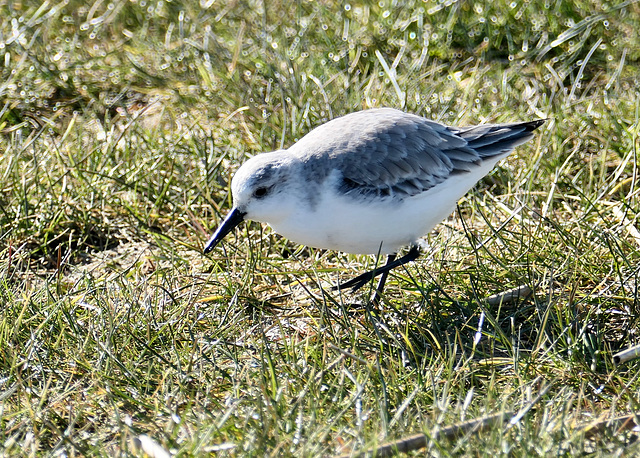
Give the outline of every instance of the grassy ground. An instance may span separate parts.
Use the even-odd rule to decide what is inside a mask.
[[[358,3],[264,1],[18,1],[0,0],[0,303],[0,455],[6,456],[162,454],[323,456],[358,453],[420,433],[429,455],[589,456],[638,454],[634,421],[608,421],[639,411],[638,362],[613,367],[612,353],[638,342],[640,253],[638,167],[640,120],[640,5],[636,2],[565,1],[382,1],[369,7]],[[290,145],[310,129],[335,116],[373,106],[394,106],[453,125],[549,118],[544,127],[460,202],[458,211],[428,236],[433,253],[391,276],[380,308],[361,307],[370,292],[334,293],[329,287],[375,265],[376,259],[298,247],[257,224],[243,226],[209,257],[201,255],[202,244],[229,208],[228,181],[240,162],[252,154]],[[517,301],[489,302],[485,298],[522,285],[533,293]],[[504,421],[485,422],[483,428],[446,427],[504,413]]]

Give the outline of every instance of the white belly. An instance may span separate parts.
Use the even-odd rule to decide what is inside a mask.
[[[479,169],[471,173],[451,176],[444,182],[421,194],[398,201],[392,199],[378,200],[373,198],[358,200],[351,196],[338,195],[334,193],[324,195],[313,209],[305,205],[300,205],[296,214],[271,226],[275,231],[295,242],[318,248],[337,250],[355,254],[387,254],[394,253],[404,246],[412,244],[419,238],[429,232],[453,211],[458,200],[483,176],[492,168],[494,164],[484,164]]]

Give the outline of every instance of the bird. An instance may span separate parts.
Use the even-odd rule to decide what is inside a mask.
[[[333,119],[312,130],[289,148],[255,155],[242,164],[231,180],[232,209],[204,246],[204,254],[211,252],[233,229],[246,220],[266,223],[277,233],[299,244],[354,254],[387,255],[386,264],[338,285],[332,289],[352,288],[354,292],[380,275],[373,301],[380,300],[389,271],[419,258],[421,253],[419,240],[453,212],[458,201],[502,159],[509,155],[515,147],[533,139],[532,132],[544,123],[544,119],[522,122],[461,127],[453,127],[393,108],[375,108],[355,112]],[[409,246],[408,252],[398,259],[398,251]]]

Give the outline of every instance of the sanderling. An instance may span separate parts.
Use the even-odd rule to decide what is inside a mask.
[[[245,219],[268,223],[274,231],[297,243],[318,248],[336,250],[356,254],[387,254],[387,264],[335,287],[358,289],[376,276],[381,275],[375,297],[380,297],[389,270],[416,259],[420,253],[417,240],[429,232],[453,211],[458,200],[500,160],[510,154],[513,148],[531,139],[533,130],[543,124],[545,120],[470,127],[449,127],[421,117],[389,108],[381,108],[357,112],[337,118],[314,129],[288,149],[256,155],[242,165],[232,179],[233,208],[206,244],[203,253],[208,253],[233,229]],[[396,259],[396,253],[404,246],[412,247],[405,256]]]

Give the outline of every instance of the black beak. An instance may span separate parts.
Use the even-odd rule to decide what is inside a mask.
[[[218,243],[230,232],[244,220],[245,212],[241,212],[238,208],[233,208],[231,212],[227,216],[221,225],[217,229],[206,244],[204,250],[204,254],[206,254],[213,250]]]

